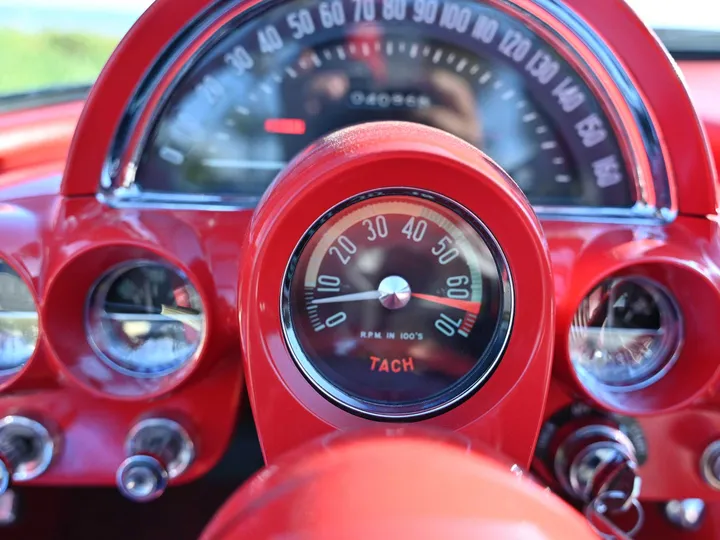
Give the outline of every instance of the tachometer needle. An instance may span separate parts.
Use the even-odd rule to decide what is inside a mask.
[[[342,295],[331,297],[317,299],[313,299],[311,303],[314,304],[323,304],[358,301],[375,300],[381,298],[381,292],[376,290],[377,291],[371,291],[356,293]]]
[[[411,297],[458,309],[478,315],[482,304],[482,303],[463,300],[460,300],[443,297],[423,294],[413,293]]]

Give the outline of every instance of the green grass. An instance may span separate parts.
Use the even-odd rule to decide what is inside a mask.
[[[60,85],[67,85],[91,83],[95,80],[117,43],[116,39],[95,35],[49,32],[27,33],[0,27],[0,95],[39,89]]]

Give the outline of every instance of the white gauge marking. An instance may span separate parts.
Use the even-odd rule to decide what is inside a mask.
[[[244,169],[267,170],[280,170],[286,166],[287,162],[275,161],[253,160],[227,159],[206,159],[201,162],[205,166],[213,168],[235,168]]]
[[[178,150],[165,146],[160,148],[158,153],[161,159],[165,161],[174,165],[180,165],[184,162],[185,158],[184,154]]]
[[[312,304],[326,304],[358,301],[375,300],[381,298],[381,293],[378,289],[374,291],[367,291],[363,292],[340,295],[332,297],[317,299],[312,299]]]
[[[492,76],[492,72],[486,71],[477,81],[481,84],[485,84],[490,80]]]
[[[548,150],[553,149],[557,147],[557,142],[553,141],[544,141],[540,145],[543,150]]]

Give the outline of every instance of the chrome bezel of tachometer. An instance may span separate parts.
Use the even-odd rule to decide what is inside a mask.
[[[660,138],[655,128],[654,117],[630,75],[608,45],[589,24],[559,0],[485,0],[487,4],[518,19],[553,46],[583,79],[607,114],[628,166],[635,203],[630,207],[535,206],[540,217],[578,221],[616,221],[667,222],[674,219],[677,212],[670,181],[671,175]],[[223,211],[255,208],[260,197],[182,194],[166,192],[143,192],[135,181],[139,160],[148,142],[151,130],[173,90],[198,59],[244,18],[249,18],[277,4],[280,0],[238,2],[227,1],[213,5],[185,28],[169,46],[150,73],[140,84],[129,104],[104,167],[101,180],[100,200],[114,207],[142,207]]]
[[[85,332],[88,343],[93,351],[101,361],[115,371],[124,375],[139,379],[150,379],[163,377],[176,372],[185,367],[193,361],[204,347],[207,327],[205,306],[201,303],[203,322],[202,330],[197,343],[191,353],[187,354],[165,368],[157,371],[147,372],[132,369],[124,362],[110,357],[98,343],[97,332],[92,326],[91,313],[104,305],[108,290],[121,276],[132,270],[149,267],[160,267],[182,280],[185,285],[191,287],[197,292],[197,289],[184,272],[168,263],[144,259],[138,259],[119,264],[107,271],[92,285],[85,299],[84,322]]]
[[[515,311],[515,290],[507,258],[500,244],[487,226],[476,216],[461,204],[439,194],[414,188],[400,187],[391,187],[362,193],[340,202],[317,219],[301,236],[285,269],[282,288],[280,292],[280,309],[284,339],[289,352],[299,370],[312,387],[326,399],[339,407],[360,417],[383,421],[417,421],[441,414],[457,406],[469,398],[485,384],[500,365],[512,333]],[[502,300],[494,334],[486,351],[471,370],[440,394],[420,401],[398,405],[376,403],[356,396],[333,384],[316,368],[303,349],[297,335],[290,311],[290,285],[297,261],[307,243],[324,223],[339,212],[367,199],[393,195],[402,195],[429,200],[454,212],[478,233],[493,256],[501,282]],[[480,361],[489,358],[489,363]]]

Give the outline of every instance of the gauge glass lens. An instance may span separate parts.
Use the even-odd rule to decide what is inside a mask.
[[[36,349],[39,333],[38,315],[34,300],[31,292],[20,276],[6,263],[0,260],[0,375],[8,374],[22,368],[31,357]]]
[[[286,276],[282,308],[289,346],[303,373],[326,397],[355,413],[381,418],[406,418],[430,415],[461,401],[485,381],[499,361],[509,334],[512,312],[512,290],[506,262],[495,240],[480,222],[452,202],[425,193],[387,192],[363,196],[329,212],[309,231],[291,261]]]
[[[595,289],[584,299],[575,316],[570,330],[570,354],[572,363],[580,379],[590,388],[599,385],[604,388],[620,391],[637,390],[655,382],[669,370],[678,354],[682,336],[681,321],[678,308],[672,298],[658,285],[644,278],[622,277],[607,280]]]
[[[157,376],[173,372],[187,363],[197,351],[203,339],[205,328],[205,319],[201,301],[196,290],[182,273],[166,265],[152,262],[140,261],[118,267],[107,274],[91,293],[88,306],[88,334],[90,342],[100,357],[117,370],[136,376]]]
[[[344,127],[372,121],[397,120],[430,125],[456,135],[483,150],[512,176],[535,205],[630,207],[633,201],[629,170],[608,116],[583,78],[557,50],[513,15],[479,2],[453,2],[438,0],[301,0],[267,3],[232,22],[229,29],[207,46],[171,91],[139,157],[135,186],[143,192],[166,192],[201,195],[208,201],[229,196],[252,206],[287,162],[316,139]]]

